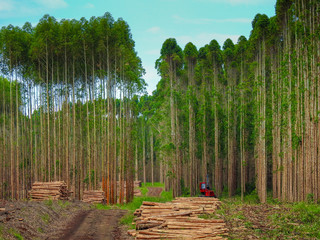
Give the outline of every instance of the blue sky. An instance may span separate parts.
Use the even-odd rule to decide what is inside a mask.
[[[0,27],[10,24],[21,26],[27,21],[35,25],[44,14],[49,14],[53,16],[58,20],[65,18],[72,18],[79,19],[84,16],[88,19],[92,16],[101,16],[106,12],[110,12],[115,19],[122,17],[129,25],[136,45],[136,49],[146,71],[145,79],[148,84],[147,90],[150,94],[156,87],[156,85],[160,78],[154,68],[155,62],[159,57],[162,44],[167,38],[172,37],[177,39],[179,45],[184,48],[185,44],[191,41],[199,48],[215,39],[222,45],[227,38],[231,38],[235,43],[240,35],[249,36],[251,29],[251,21],[257,13],[265,13],[270,17],[274,15],[274,7],[276,0],[0,0]]]

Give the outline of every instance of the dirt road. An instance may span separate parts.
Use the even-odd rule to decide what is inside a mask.
[[[125,215],[128,211],[119,209],[99,210],[94,208],[89,204],[78,202],[46,201],[42,202],[25,201],[7,202],[0,202],[0,207],[5,209],[5,211],[0,211],[0,239],[4,239],[13,240],[17,239],[17,234],[27,240],[38,239],[55,240],[60,239],[65,240],[80,239],[78,240],[123,239],[134,239],[127,235],[127,226],[119,224],[121,217]]]
[[[119,226],[119,221],[122,216],[127,212],[123,210],[100,210],[94,209],[92,210],[82,211],[71,220],[67,225],[63,232],[56,236],[52,236],[46,239],[51,240],[59,239],[64,240],[96,240],[119,239],[127,239],[127,236],[121,230]]]

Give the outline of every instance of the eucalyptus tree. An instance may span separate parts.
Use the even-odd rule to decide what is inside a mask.
[[[266,86],[267,82],[266,67],[266,56],[267,52],[266,47],[266,40],[268,32],[269,18],[264,14],[257,14],[254,19],[252,23],[253,29],[250,39],[254,45],[255,49],[255,60],[257,64],[255,71],[256,97],[256,142],[255,147],[256,161],[257,183],[257,191],[261,202],[265,202],[267,195],[267,173],[266,138]]]
[[[173,196],[176,196],[180,189],[180,182],[177,178],[177,171],[179,167],[179,156],[178,152],[180,147],[176,144],[178,140],[177,138],[176,113],[176,101],[174,97],[174,92],[178,90],[176,88],[178,81],[178,72],[182,65],[183,56],[182,49],[178,45],[174,38],[168,38],[163,44],[161,50],[161,56],[158,62],[157,66],[163,76],[169,80],[170,102],[170,141],[168,146],[170,153],[170,159],[172,166],[169,172],[171,182],[169,183],[172,187],[173,191]]]
[[[106,13],[103,17],[77,20],[62,20],[58,23],[53,16],[45,15],[34,28],[27,22],[22,29],[11,26],[1,29],[1,72],[9,78],[9,97],[6,101],[6,89],[2,85],[1,96],[4,101],[0,108],[7,108],[1,127],[1,132],[4,132],[5,139],[1,140],[1,148],[9,159],[11,198],[21,198],[20,191],[30,187],[33,180],[49,181],[56,180],[65,180],[75,196],[81,198],[84,188],[94,189],[98,188],[98,182],[107,177],[108,187],[107,194],[108,204],[117,202],[116,181],[121,179],[121,201],[124,201],[123,186],[124,179],[127,183],[127,201],[131,201],[133,194],[133,149],[126,145],[131,145],[134,119],[131,110],[130,102],[133,94],[143,91],[145,83],[141,77],[144,71],[141,62],[134,49],[134,45],[128,24],[122,18],[115,22],[110,14]],[[5,183],[9,173],[1,181],[1,186]],[[28,143],[26,135],[31,139]],[[117,100],[121,106],[116,106]],[[14,77],[20,80],[15,82]],[[119,126],[121,133],[117,132]],[[18,173],[22,168],[22,174]]]
[[[212,89],[208,88],[212,93],[212,109],[214,120],[214,146],[215,174],[215,178],[214,182],[216,191],[218,196],[220,196],[222,192],[223,184],[223,163],[222,159],[223,155],[221,153],[223,142],[221,138],[221,126],[218,124],[221,123],[222,118],[219,114],[219,108],[224,108],[223,103],[222,99],[224,90],[223,75],[223,71],[222,67],[223,59],[222,52],[220,46],[216,40],[212,40],[208,46],[207,54],[207,58],[209,63],[210,68],[211,78],[210,77]]]
[[[24,47],[24,42],[23,33],[20,28],[10,25],[7,27],[3,27],[1,30],[2,34],[2,46],[1,51],[3,68],[2,69],[9,77],[10,85],[9,89],[10,95],[10,105],[9,109],[10,121],[10,177],[11,199],[19,199],[20,188],[19,169],[20,161],[19,128],[19,84],[17,80],[20,73],[20,68],[19,68],[26,50]],[[15,100],[15,106],[13,104]],[[14,78],[16,79],[14,82]]]
[[[189,172],[188,170],[189,176],[189,185],[191,194],[195,194],[195,190],[197,185],[194,180],[196,167],[200,164],[196,162],[196,155],[195,157],[196,149],[195,124],[195,112],[194,108],[196,95],[195,94],[196,89],[195,82],[195,68],[197,63],[198,53],[196,46],[190,42],[184,47],[184,55],[186,63],[188,82],[188,94],[189,126]],[[205,176],[207,172],[207,154],[205,149],[206,147],[206,143],[204,146],[203,170],[202,175]],[[204,131],[205,133],[205,126]]]
[[[238,89],[239,93],[238,112],[240,116],[239,131],[239,137],[240,159],[240,180],[241,196],[242,202],[244,199],[244,194],[246,190],[245,187],[246,183],[246,179],[248,175],[249,158],[248,149],[248,140],[246,140],[246,136],[249,136],[249,127],[245,126],[245,124],[250,121],[247,121],[247,116],[248,109],[247,105],[248,86],[248,82],[246,79],[247,67],[246,56],[245,56],[247,48],[248,42],[244,36],[240,36],[237,43],[235,50],[235,54],[237,59],[237,65],[239,73],[239,80]]]
[[[227,83],[227,122],[228,125],[227,130],[227,138],[228,152],[227,156],[228,160],[228,186],[229,196],[233,196],[236,186],[235,187],[236,182],[236,160],[237,152],[236,154],[237,144],[236,131],[237,127],[236,100],[237,98],[235,88],[237,84],[238,73],[237,71],[235,57],[235,47],[231,39],[227,39],[224,43],[223,48],[223,55],[224,61],[225,75]]]

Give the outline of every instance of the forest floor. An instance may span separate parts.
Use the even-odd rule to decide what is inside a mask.
[[[0,202],[0,209],[5,207],[5,211],[0,211],[0,240],[26,239],[46,239],[51,240],[58,239],[65,240],[70,239],[88,240],[95,239],[99,240],[110,239],[131,239],[127,234],[127,226],[120,225],[119,221],[127,212],[126,210],[116,209],[99,210],[92,205],[79,202],[47,201],[41,202],[20,201],[16,202]]]
[[[160,197],[163,190],[163,188],[161,187],[148,187],[148,189],[147,196],[154,197]]]
[[[222,200],[222,206],[217,212],[217,217],[220,217],[224,219],[229,230],[229,239],[320,239],[320,235],[319,231],[320,227],[320,206],[316,204],[298,203],[282,203],[273,201],[266,204],[261,204],[254,201],[246,201],[243,203],[237,198],[228,198]]]

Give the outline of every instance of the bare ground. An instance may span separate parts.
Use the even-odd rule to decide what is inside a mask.
[[[21,236],[25,239],[41,239],[53,240],[58,239],[65,240],[80,239],[78,240],[123,239],[131,239],[127,234],[127,227],[119,224],[120,219],[127,211],[116,209],[108,210],[99,210],[92,207],[91,205],[80,202],[44,202],[40,203],[36,202],[22,202],[11,202],[1,203],[1,207],[5,207],[6,211],[0,211],[0,239],[5,239],[12,240],[17,239],[17,235]]]
[[[161,187],[148,187],[148,191],[147,196],[158,197],[160,197],[163,190],[163,188]]]
[[[78,215],[74,216],[65,228],[63,232],[55,236],[51,236],[46,239],[50,240],[96,240],[119,239],[125,239],[127,234],[123,234],[119,226],[119,219],[127,212],[124,210],[99,210],[95,209],[93,210],[88,210],[79,212]]]

